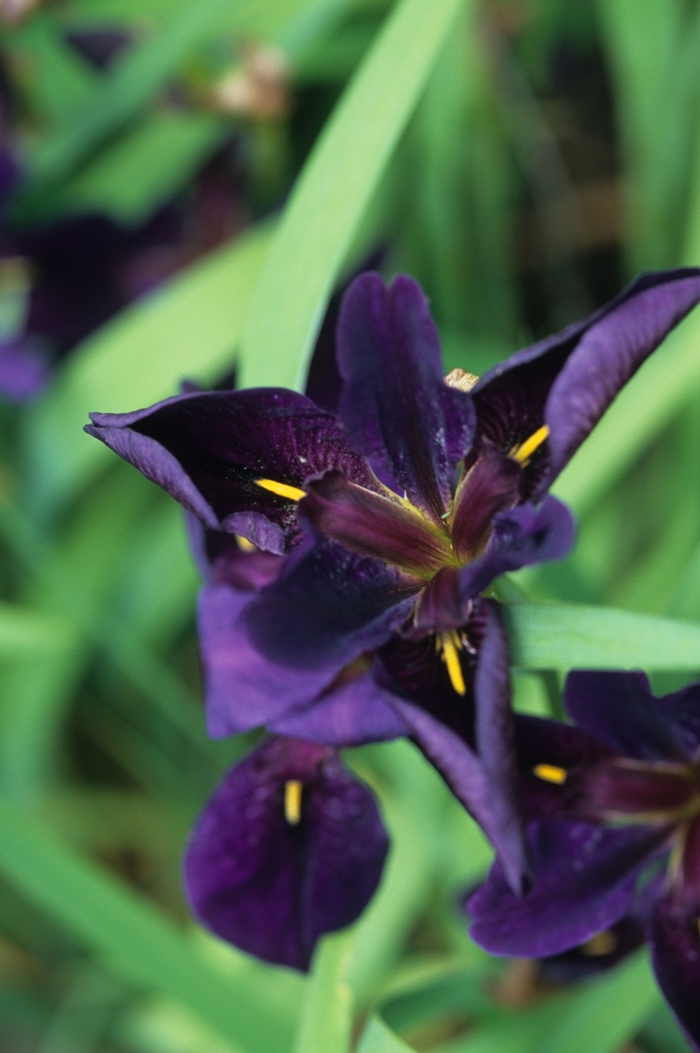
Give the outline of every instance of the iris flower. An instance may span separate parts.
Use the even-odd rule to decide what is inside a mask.
[[[348,925],[358,917],[377,888],[389,843],[372,793],[344,768],[332,747],[274,735],[232,769],[208,802],[193,831],[185,856],[185,880],[189,901],[198,920],[223,939],[267,961],[306,971],[319,936]]]
[[[496,862],[487,881],[468,901],[474,939],[492,953],[534,958],[557,954],[590,940],[628,914],[643,916],[655,974],[662,990],[694,1047],[700,1049],[700,698],[700,682],[661,698],[654,697],[644,674],[616,672],[572,672],[566,681],[565,706],[576,727],[533,717],[517,717],[517,741],[522,794],[528,819],[534,872],[534,891],[520,899],[513,895],[500,864]]]
[[[644,276],[590,318],[514,355],[479,380],[458,369],[444,379],[438,337],[421,289],[410,277],[398,276],[388,288],[377,274],[364,273],[351,284],[343,303],[337,333],[338,366],[344,384],[337,415],[320,409],[304,396],[281,388],[186,393],[129,414],[92,414],[88,430],[169,492],[210,532],[237,536],[241,545],[278,558],[275,572],[258,587],[238,587],[224,555],[200,602],[200,621],[209,732],[216,737],[263,725],[276,732],[341,746],[410,733],[493,840],[515,888],[522,886],[527,867],[515,788],[507,649],[496,603],[481,596],[499,574],[567,554],[574,537],[570,512],[547,490],[628,378],[700,297],[700,270],[687,269]]]

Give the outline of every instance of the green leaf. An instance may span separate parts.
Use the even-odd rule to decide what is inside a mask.
[[[242,341],[241,386],[273,383],[299,389],[303,384],[309,355],[328,298],[369,201],[422,90],[463,0],[402,0],[393,11],[323,131],[295,187],[253,299]]]
[[[372,1016],[369,1021],[364,1031],[356,1053],[411,1053],[411,1048],[402,1041],[376,1016]]]
[[[75,639],[74,628],[68,620],[48,614],[39,613],[10,603],[0,603],[0,659],[29,657],[39,654],[59,655],[69,650]]]
[[[109,459],[103,445],[81,432],[90,411],[127,411],[176,393],[183,378],[191,377],[207,384],[231,367],[251,293],[267,250],[271,232],[269,227],[255,228],[204,258],[151,295],[118,316],[76,348],[59,379],[46,398],[28,414],[27,440],[31,474],[32,498],[44,512],[80,488],[89,476]]]
[[[610,669],[635,667],[650,670],[700,670],[700,625],[609,608],[561,603],[516,603],[503,608],[509,638],[512,664],[517,667],[536,669],[559,669],[582,668]]]
[[[129,224],[136,224],[146,219],[154,209],[181,187],[207,152],[211,150],[223,133],[222,123],[213,115],[171,111],[164,111],[148,118],[103,150],[61,191],[58,201],[59,209],[97,210],[106,212],[118,221]]]
[[[354,931],[346,931],[323,937],[315,953],[310,981],[308,986],[299,1024],[299,1028],[293,1048],[295,1053],[348,1053],[350,1047],[352,1024],[352,994],[348,981],[348,970],[353,951]]]
[[[206,958],[177,926],[146,900],[55,839],[26,813],[0,798],[0,870],[13,885],[99,957],[123,980],[147,991],[167,995],[196,1014],[209,1026],[248,1053],[283,1053],[291,1047],[290,1021],[277,1013],[271,1000],[260,998],[261,989],[247,978],[245,965],[230,981]],[[257,967],[252,963],[246,967],[254,973]]]
[[[645,953],[639,953],[599,979],[583,987],[569,1003],[568,1011],[554,1024],[539,1048],[539,1053],[615,1053],[633,1038],[660,999]]]

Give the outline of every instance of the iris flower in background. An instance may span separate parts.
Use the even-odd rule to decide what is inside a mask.
[[[228,773],[207,804],[194,829],[185,856],[185,884],[193,912],[206,927],[243,950],[270,962],[307,970],[318,937],[351,924],[360,914],[378,886],[389,842],[372,793],[342,765],[336,749],[288,737],[274,736],[267,740]]]
[[[660,699],[652,695],[647,678],[641,673],[572,672],[566,681],[565,706],[576,727],[534,717],[517,716],[517,742],[522,798],[528,820],[534,872],[534,891],[522,898],[515,898],[497,861],[487,881],[468,901],[473,938],[491,953],[534,958],[558,954],[591,939],[631,913],[643,919],[657,981],[695,1049],[700,1048],[700,696],[700,682]]]
[[[343,386],[337,415],[321,410],[301,394],[274,388],[184,394],[130,414],[93,414],[88,430],[166,489],[210,531],[229,533],[279,561],[274,578],[251,591],[217,578],[204,590],[199,609],[209,732],[216,737],[265,725],[271,730],[334,746],[410,734],[491,837],[514,888],[522,889],[528,872],[517,793],[506,642],[496,603],[480,596],[500,573],[567,554],[573,540],[572,516],[547,490],[631,374],[700,298],[700,270],[688,269],[644,276],[589,319],[514,355],[478,381],[460,370],[443,379],[438,336],[419,286],[400,275],[388,289],[376,274],[361,274],[346,293],[338,328],[338,360]]]
[[[145,221],[128,227],[101,213],[79,213],[19,231],[0,212],[0,395],[18,403],[35,397],[50,379],[52,365],[117,312],[204,253],[236,234],[245,224],[245,208],[242,175],[235,145],[230,143],[209,160],[196,175],[188,192],[158,207]],[[7,150],[0,157],[0,203],[22,187],[23,175]]]

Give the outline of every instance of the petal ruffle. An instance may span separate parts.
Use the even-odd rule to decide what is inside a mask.
[[[531,468],[531,492],[542,494],[572,456],[625,383],[665,336],[700,300],[700,272],[696,267],[642,275],[616,298],[588,318],[518,353],[486,374],[471,392],[477,409],[479,432],[505,452],[520,444],[546,423],[551,431],[547,443],[534,457]]]
[[[474,414],[470,396],[444,384],[438,336],[422,290],[413,279],[400,274],[387,289],[379,274],[366,273],[354,280],[343,301],[338,330],[338,363],[344,383],[339,411],[352,446],[387,470],[413,502],[425,510],[438,522],[450,503],[453,468],[470,448],[474,432]]]
[[[534,889],[527,895],[518,899],[510,890],[500,861],[495,863],[487,881],[468,901],[467,909],[473,920],[471,937],[492,954],[532,958],[554,955],[581,944],[619,920],[630,909],[637,873],[658,849],[664,833],[646,828],[607,829],[584,822],[539,821],[532,824],[530,830],[535,878]]]
[[[207,928],[236,946],[267,961],[303,970],[308,968],[316,941],[322,934],[345,927],[358,917],[378,886],[389,843],[374,799],[368,789],[343,768],[334,750],[298,740],[274,737],[257,749],[227,775],[206,806],[192,834],[185,858],[185,877],[188,896],[195,914]],[[288,782],[302,783],[298,815],[285,816],[285,791]]]
[[[460,576],[460,595],[463,603],[483,592],[494,579],[504,573],[543,561],[563,559],[568,553],[574,543],[575,527],[572,515],[567,506],[549,494],[538,509],[529,502],[495,516],[492,535],[486,552],[462,570]]]
[[[686,760],[683,737],[668,713],[664,713],[664,701],[652,695],[647,677],[640,672],[595,671],[575,670],[568,674],[564,695],[564,704],[570,716],[583,731],[621,755],[642,760]]]
[[[124,414],[91,414],[92,424],[85,430],[105,443],[166,490],[207,525],[241,533],[259,547],[283,552],[286,539],[297,534],[296,502],[257,485],[256,480],[265,479],[302,489],[307,480],[335,468],[368,489],[381,489],[365,460],[348,448],[337,417],[318,409],[307,397],[283,389],[265,388],[218,392],[192,392],[171,398],[145,410]]]

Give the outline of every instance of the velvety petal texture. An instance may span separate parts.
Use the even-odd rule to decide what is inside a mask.
[[[412,579],[406,579],[383,561],[357,556],[336,542],[311,537],[288,558],[278,579],[262,591],[247,609],[244,618],[252,643],[270,660],[291,669],[306,670],[335,669],[351,661],[364,651],[380,646],[387,641],[393,629],[406,618],[420,584]]]
[[[224,584],[206,587],[200,594],[198,620],[205,689],[207,730],[211,737],[220,738],[271,723],[315,699],[330,685],[339,669],[316,670],[289,668],[271,661],[251,642],[244,617],[254,598],[249,592],[238,591]]]
[[[377,677],[382,685],[403,700],[394,703],[415,741],[442,775],[454,794],[479,822],[501,857],[510,885],[520,893],[529,881],[528,855],[519,805],[507,643],[497,603],[480,599],[461,631],[465,642],[458,655],[466,692],[458,694],[432,638],[402,639],[395,637],[379,652]]]
[[[517,447],[546,423],[551,431],[547,441],[533,458],[529,471],[531,492],[541,495],[572,456],[625,383],[674,326],[700,301],[700,269],[685,268],[642,275],[617,297],[594,314],[559,333],[517,353],[485,375],[471,392],[477,409],[478,432],[505,452]]]
[[[88,430],[164,488],[209,527],[222,527],[246,536],[259,547],[281,552],[296,533],[296,501],[257,484],[258,479],[301,490],[307,480],[335,468],[347,477],[369,489],[381,489],[365,460],[349,449],[336,417],[319,409],[304,396],[282,389],[266,388],[232,392],[191,392],[164,401],[148,409],[126,414],[92,414]],[[273,524],[277,529],[265,534],[265,523]]]
[[[374,798],[366,787],[343,768],[335,751],[296,739],[272,737],[229,772],[205,808],[192,833],[185,857],[185,880],[189,900],[196,917],[215,934],[247,952],[269,962],[307,970],[318,937],[346,926],[358,917],[378,886],[389,844]]]
[[[651,958],[655,976],[664,995],[675,1014],[693,1050],[700,1050],[700,938],[698,923],[698,910],[679,911],[668,897],[663,897],[658,902],[649,931]]]
[[[652,693],[647,677],[643,673],[572,671],[567,678],[564,700],[567,711],[580,728],[615,752],[627,757],[643,760],[687,760],[682,733],[674,723],[671,705],[664,707]]]
[[[528,895],[519,898],[513,894],[500,863],[495,862],[487,882],[468,900],[467,909],[473,920],[470,936],[492,954],[536,958],[557,954],[582,943],[617,922],[629,909],[638,872],[659,848],[665,832],[643,828],[608,829],[585,822],[538,821],[530,827],[534,873],[534,888]]]
[[[474,410],[468,394],[444,385],[439,340],[423,293],[417,283],[406,275],[397,276],[388,289],[379,275],[368,273],[357,278],[346,294],[341,310],[337,340],[339,369],[344,382],[339,411],[352,447],[384,467],[413,502],[438,521],[449,505],[454,465],[469,451],[474,433]]]

